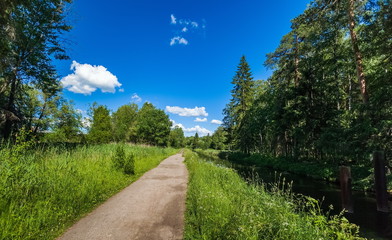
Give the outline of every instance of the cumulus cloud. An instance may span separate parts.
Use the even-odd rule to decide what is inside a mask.
[[[171,24],[176,24],[177,23],[176,18],[172,13],[171,15]]]
[[[223,122],[219,120],[214,119],[210,122],[213,124],[216,124],[221,125]]]
[[[136,93],[134,93],[131,98],[131,101],[136,103],[140,103],[142,100],[141,96],[140,98]]]
[[[170,46],[172,46],[176,44],[179,44],[188,45],[188,41],[185,38],[178,36],[174,37],[173,37],[170,42]]]
[[[197,118],[193,121],[198,122],[207,122],[207,118]]]
[[[110,72],[103,66],[95,66],[88,64],[81,64],[75,61],[73,61],[70,69],[75,72],[61,79],[63,87],[74,93],[80,93],[85,95],[89,95],[99,89],[103,92],[115,93],[117,87],[121,87],[122,84],[118,81],[117,77]]]
[[[190,108],[183,108],[176,106],[166,106],[166,111],[173,114],[178,114],[179,116],[192,117],[198,117],[200,116],[207,117],[208,115],[209,114],[205,111],[205,107],[200,107],[200,108],[196,106],[196,107],[192,109]]]
[[[186,128],[183,124],[179,123],[177,123],[173,120],[171,120],[172,124],[173,124],[172,127],[173,128],[177,127],[182,128],[185,133],[188,133],[192,135],[196,133],[197,132],[199,136],[207,136],[208,134],[212,135],[212,132],[209,130],[205,128],[201,127],[198,125],[195,126],[190,128]]]
[[[189,28],[185,27],[180,31],[185,32],[189,31],[188,30],[188,29]]]
[[[187,128],[183,129],[184,132],[191,133],[195,133],[197,132],[199,136],[207,136],[209,133],[211,136],[212,132],[211,131],[205,128],[198,126],[200,125],[195,125],[197,126],[191,128]]]

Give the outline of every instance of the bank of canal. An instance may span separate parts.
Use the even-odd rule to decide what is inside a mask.
[[[265,167],[246,166],[239,164],[234,164],[227,161],[218,159],[207,154],[202,154],[202,157],[218,163],[236,169],[241,176],[247,180],[258,178],[267,185],[276,183],[279,179],[288,183],[292,182],[292,191],[295,193],[305,195],[317,199],[321,203],[321,207],[325,212],[330,211],[331,214],[338,214],[342,211],[340,191],[339,185],[308,177],[287,172],[281,172]],[[354,223],[360,227],[360,232],[361,236],[371,239],[392,239],[392,214],[379,212],[377,210],[375,197],[363,192],[354,190],[353,195],[354,213],[345,213],[344,215],[350,222]],[[334,206],[332,210],[330,210],[330,205]]]
[[[276,182],[279,177],[282,181],[284,177],[286,183],[292,182],[292,190],[294,193],[301,194],[312,197],[320,201],[322,209],[328,211],[331,204],[333,207],[332,214],[339,214],[342,209],[341,204],[340,190],[338,185],[306,177],[285,172],[278,172],[271,169],[259,167],[251,167],[234,164],[230,164],[232,168],[234,168],[238,171],[240,175],[247,179],[251,179],[257,177],[267,184]],[[354,213],[345,213],[345,217],[351,222],[361,227],[360,228],[361,235],[368,238],[379,239],[392,239],[392,215],[389,213],[382,213],[377,211],[375,198],[366,194],[365,192],[353,192]]]

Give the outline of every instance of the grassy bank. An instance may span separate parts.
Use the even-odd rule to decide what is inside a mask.
[[[90,211],[105,200],[137,179],[145,172],[155,167],[164,159],[178,150],[172,149],[165,149],[154,147],[145,147],[124,145],[125,154],[129,156],[133,154],[135,158],[135,175],[127,174],[115,167],[113,160],[117,145],[111,144],[86,147],[78,147],[72,150],[55,148],[43,150],[37,150],[28,143],[21,143],[11,148],[0,149],[0,239],[53,239],[62,233],[65,229],[82,216]]]
[[[185,156],[189,174],[189,182],[187,200],[185,239],[312,239],[360,239],[357,234],[358,228],[344,219],[336,216],[328,218],[322,215],[316,201],[310,198],[296,196],[287,191],[282,191],[278,185],[270,191],[262,185],[247,184],[234,170],[201,160],[196,153],[186,151]]]
[[[247,155],[234,152],[223,152],[219,153],[216,151],[207,153],[212,156],[218,156],[222,159],[228,160],[230,162],[243,165],[271,168],[278,171],[285,171],[309,177],[316,179],[325,180],[329,182],[337,182],[339,177],[339,166],[331,164],[311,162],[301,161],[296,161],[293,159],[282,157],[271,157],[258,154]],[[358,165],[351,166],[351,171],[353,182],[352,182],[354,190],[371,190],[373,187],[373,171],[370,166]],[[392,176],[387,176],[389,181],[388,185],[388,189],[392,189]]]

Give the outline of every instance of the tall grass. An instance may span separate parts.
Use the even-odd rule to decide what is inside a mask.
[[[12,148],[0,149],[0,239],[53,239],[59,235],[69,226],[82,216],[90,211],[105,200],[137,179],[145,172],[159,164],[161,160],[175,153],[175,149],[165,149],[154,147],[145,147],[124,145],[123,147],[127,155],[133,154],[135,158],[135,174],[131,175],[117,169],[113,161],[116,145],[112,144],[84,147],[78,147],[72,150],[53,148],[46,150],[31,149],[28,143],[21,142]]]
[[[296,196],[289,191],[282,191],[280,186],[276,186],[272,190],[268,190],[262,185],[248,184],[232,169],[210,163],[200,159],[197,154],[187,151],[185,154],[187,166],[190,174],[186,206],[187,204],[186,216],[185,239],[307,239],[311,240],[318,239],[358,239],[358,227],[350,223],[344,218],[340,216],[328,217],[322,215],[316,200],[309,198]]]

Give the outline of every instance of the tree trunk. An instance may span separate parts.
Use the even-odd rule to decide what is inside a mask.
[[[14,113],[14,106],[15,98],[17,83],[17,78],[15,74],[11,77],[11,87],[7,105],[5,110],[10,111],[8,112]],[[6,118],[6,121],[3,130],[3,136],[6,140],[7,139],[10,137],[12,130],[13,125],[13,121],[9,118]]]
[[[354,53],[355,60],[357,73],[358,81],[360,85],[360,90],[362,98],[364,104],[368,104],[369,98],[367,90],[366,78],[364,72],[362,57],[362,55],[359,49],[357,36],[355,30],[355,19],[354,6],[355,0],[349,0],[348,5],[348,13],[349,27],[351,40]]]
[[[295,36],[295,58],[294,62],[295,68],[295,87],[298,87],[300,77],[299,66],[299,51],[298,49],[299,41],[297,33]]]

